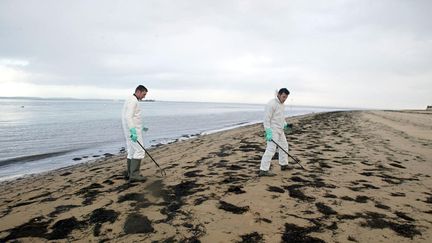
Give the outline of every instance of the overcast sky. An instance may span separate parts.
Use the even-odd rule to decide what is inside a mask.
[[[147,98],[161,100],[264,103],[272,98],[276,89],[285,87],[292,91],[287,103],[298,105],[401,109],[406,108],[424,108],[432,102],[432,0],[387,0],[307,1],[303,0],[257,1],[210,0],[182,1],[146,0],[138,1],[60,1],[0,0],[0,96],[25,96],[123,99],[139,84],[144,84],[149,90]]]

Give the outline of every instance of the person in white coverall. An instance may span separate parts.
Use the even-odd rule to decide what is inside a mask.
[[[143,139],[142,132],[149,130],[143,126],[141,115],[141,110],[139,105],[139,101],[143,99],[146,95],[148,91],[143,85],[139,85],[135,90],[134,94],[129,96],[125,101],[123,108],[122,115],[122,122],[124,134],[126,138],[127,148],[127,169],[126,176],[130,182],[139,181],[145,181],[144,177],[140,175],[140,167],[141,161],[145,156],[145,152],[140,146],[137,141],[143,145]]]
[[[265,115],[263,124],[265,131],[265,136],[267,143],[266,150],[261,160],[259,176],[272,176],[276,175],[269,170],[271,161],[276,151],[277,146],[272,140],[279,144],[286,151],[288,151],[288,145],[284,131],[291,128],[291,125],[286,123],[285,118],[284,103],[288,97],[290,93],[286,88],[283,88],[278,91],[277,97],[268,102],[265,109]],[[290,169],[288,165],[288,155],[279,148],[278,155],[279,153],[279,165],[281,166],[281,170],[285,170]]]

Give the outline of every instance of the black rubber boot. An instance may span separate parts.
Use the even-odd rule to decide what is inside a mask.
[[[258,175],[261,176],[259,177],[265,176],[269,177],[276,176],[276,174],[270,171],[268,171],[260,170]]]
[[[281,170],[281,171],[292,170],[293,168],[289,165],[282,165],[280,166]]]
[[[141,182],[146,181],[146,178],[140,175],[140,167],[141,159],[131,159],[129,169],[129,182]]]

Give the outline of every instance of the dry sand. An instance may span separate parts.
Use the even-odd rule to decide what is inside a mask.
[[[292,170],[281,172],[276,158],[272,163],[272,169],[278,176],[257,178],[260,160],[265,148],[262,125],[258,124],[204,136],[151,149],[152,156],[166,169],[167,177],[162,178],[149,158],[145,158],[141,173],[149,179],[144,183],[127,184],[122,175],[125,168],[125,154],[97,160],[98,161],[1,184],[0,209],[0,242],[17,239],[21,242],[55,241],[60,242],[78,241],[85,242],[179,242],[373,242],[428,242],[432,235],[432,113],[416,111],[356,111],[324,113],[289,119],[295,129],[287,135],[291,154],[299,159],[307,171],[294,164]]]

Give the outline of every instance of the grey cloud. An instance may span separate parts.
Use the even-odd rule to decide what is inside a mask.
[[[415,79],[413,87],[425,87],[425,81],[431,78],[430,68],[432,57],[432,20],[429,13],[432,2],[419,0],[409,1],[395,0],[375,1],[184,1],[160,1],[0,1],[0,58],[15,58],[29,61],[29,65],[22,67],[23,71],[34,74],[30,81],[39,84],[65,84],[102,86],[113,88],[123,88],[140,80],[157,89],[246,89],[252,92],[257,92],[273,83],[278,85],[286,82],[294,89],[303,92],[334,92],[338,95],[348,95],[363,85],[372,85],[378,82],[391,83],[395,74],[399,80],[394,91],[400,90],[405,80]],[[422,96],[422,103],[428,100]]]

